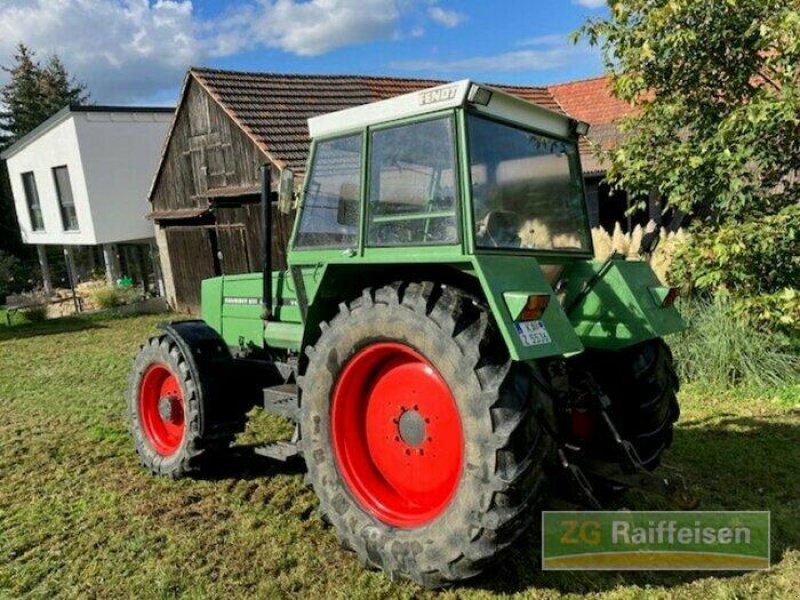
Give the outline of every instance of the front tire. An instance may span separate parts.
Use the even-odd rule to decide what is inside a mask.
[[[539,408],[547,400],[523,366],[511,362],[486,308],[459,291],[427,282],[368,289],[351,304],[341,304],[339,314],[328,324],[323,323],[319,342],[307,350],[309,365],[301,380],[301,439],[310,477],[324,515],[332,523],[342,543],[356,551],[363,562],[385,570],[392,578],[404,577],[433,588],[476,575],[525,531],[535,518],[535,509],[545,492],[545,461],[550,457],[553,443],[541,425]]]
[[[128,415],[131,434],[142,465],[155,474],[179,479],[198,470],[202,456],[227,449],[245,425],[244,406],[231,400],[220,402],[218,386],[210,385],[209,377],[224,378],[230,374],[225,370],[226,360],[216,366],[218,373],[208,374],[203,380],[174,339],[168,335],[161,335],[152,338],[142,347],[135,360],[131,372],[127,394]],[[247,387],[240,381],[240,388]]]

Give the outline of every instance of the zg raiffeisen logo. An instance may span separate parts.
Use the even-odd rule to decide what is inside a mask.
[[[757,570],[769,568],[770,554],[770,529],[769,512],[712,512],[708,511],[680,512],[544,511],[542,515],[542,566],[544,570]]]

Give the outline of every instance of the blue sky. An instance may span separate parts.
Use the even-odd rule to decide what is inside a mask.
[[[0,64],[7,64],[17,42],[27,43],[42,56],[57,52],[70,69],[90,85],[94,101],[121,103],[174,103],[183,74],[190,64],[231,69],[299,73],[347,73],[452,79],[469,78],[500,83],[543,84],[593,76],[603,72],[597,50],[568,42],[568,35],[587,18],[605,15],[605,0],[501,0],[489,1],[419,0],[118,0],[3,0],[0,4]]]

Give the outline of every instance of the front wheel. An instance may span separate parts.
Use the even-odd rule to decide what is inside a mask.
[[[342,308],[308,353],[309,361],[302,383],[302,443],[310,477],[322,509],[344,544],[354,549],[363,562],[386,570],[391,576],[408,578],[428,586],[439,586],[478,574],[534,522],[536,507],[545,492],[545,464],[553,444],[541,425],[539,409],[546,399],[522,366],[511,363],[486,308],[458,291],[429,283],[414,283],[364,291],[363,296]]]
[[[135,360],[131,372],[127,394],[128,416],[135,448],[143,465],[155,474],[178,478],[197,470],[201,456],[226,449],[244,427],[247,404],[239,400],[248,386],[239,378],[236,393],[223,397],[221,385],[230,380],[230,358],[214,339],[209,336],[204,326],[188,323],[183,328],[193,328],[191,338],[200,348],[199,356],[208,362],[202,363],[190,359],[171,335],[160,335],[152,338],[142,347]]]

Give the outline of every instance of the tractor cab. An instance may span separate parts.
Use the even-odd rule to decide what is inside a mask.
[[[681,329],[683,325],[677,313],[652,301],[668,293],[645,263],[618,261],[604,265],[594,262],[577,138],[589,126],[504,92],[466,80],[310,119],[311,151],[288,256],[290,268],[283,294],[292,297],[305,312],[303,326],[295,329],[297,349],[313,341],[318,319],[326,319],[325,309],[313,310],[317,298],[359,294],[363,280],[386,282],[415,273],[467,289],[488,302],[513,359],[530,361],[548,356],[577,354],[588,347],[619,348]],[[287,328],[282,317],[278,325],[265,325],[266,344],[283,343]],[[528,310],[526,319],[519,318],[529,305],[539,306],[537,311]],[[619,293],[633,300],[620,306]]]
[[[342,248],[360,256],[381,255],[376,250],[391,248],[448,248],[467,255],[486,251],[591,257],[592,251],[577,144],[577,132],[588,126],[505,93],[464,80],[429,90],[310,119],[309,126],[313,142],[307,180],[303,190],[301,212],[292,249],[296,251]]]

